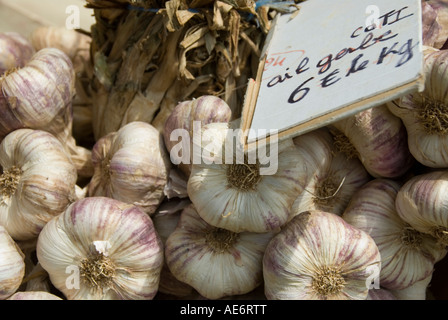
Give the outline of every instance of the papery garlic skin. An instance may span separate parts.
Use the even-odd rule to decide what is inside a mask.
[[[446,209],[448,201],[448,172],[444,170],[417,175],[406,181],[406,182],[398,192],[395,204],[397,212],[402,219],[408,223],[414,228],[422,233],[430,235],[436,239],[442,248],[447,248],[448,244],[448,213]]]
[[[167,183],[171,165],[160,133],[151,125],[144,122],[136,121],[123,126],[117,133],[111,133],[97,141],[92,151],[92,162],[94,166],[94,174],[88,186],[88,196],[103,196],[139,206],[149,214],[153,214],[164,198],[164,190]]]
[[[6,72],[11,69],[23,67],[26,63],[32,56],[35,52],[35,50],[30,42],[24,37],[20,34],[15,32],[0,32],[0,77]]]
[[[448,168],[448,121],[446,115],[448,108],[448,96],[446,93],[448,89],[448,74],[446,66],[448,59],[448,50],[431,50],[425,53],[424,64],[425,88],[423,92],[409,94],[388,103],[387,104],[389,110],[403,121],[407,131],[409,149],[415,159],[420,163],[426,166],[434,168]]]
[[[418,231],[412,227],[397,214],[395,203],[401,184],[395,180],[385,179],[376,179],[367,183],[354,194],[350,203],[342,216],[345,221],[357,228],[366,232],[373,238],[379,249],[382,259],[382,265],[379,282],[382,287],[392,290],[400,290],[408,287],[432,274],[435,262],[439,260],[446,254],[446,250],[438,245],[434,238]]]
[[[163,135],[165,144],[169,152],[171,152],[175,146],[180,144],[182,138],[176,136],[176,132],[180,130],[184,130],[187,132],[190,139],[188,142],[190,149],[190,158],[188,163],[179,163],[179,167],[188,178],[191,172],[191,166],[194,130],[194,122],[196,121],[203,125],[210,123],[228,123],[231,119],[232,113],[230,108],[226,102],[218,97],[210,95],[205,95],[196,99],[179,102],[175,107],[166,121],[164,125]]]
[[[231,164],[226,160],[223,152],[227,136],[230,131],[228,123],[211,123],[203,127],[201,151],[201,163],[193,163],[191,174],[188,181],[187,189],[190,199],[201,217],[211,225],[235,232],[267,232],[275,230],[284,224],[288,220],[294,200],[301,191],[308,177],[304,164],[304,158],[290,139],[271,145],[271,151],[267,148],[267,152],[270,163],[266,166],[256,162],[250,163],[250,154],[247,160],[239,159],[245,163],[237,162],[238,153],[234,147],[232,155],[229,150]],[[266,172],[262,173],[263,168]]]
[[[321,211],[308,211],[300,214],[295,217],[271,240],[266,248],[263,260],[263,271],[266,297],[270,300],[366,300],[374,271],[381,270],[381,259],[379,251],[373,239],[366,233],[348,224],[340,217],[334,214]]]
[[[397,178],[403,176],[411,167],[415,162],[409,150],[406,129],[399,117],[391,113],[386,105],[381,105],[363,111],[335,122],[330,126],[336,129],[347,137],[356,150],[359,158],[368,172],[375,178]]]
[[[36,238],[43,227],[50,219],[64,211],[68,205],[76,199],[76,190],[77,171],[69,156],[58,139],[46,131],[27,129],[19,129],[10,133],[0,144],[0,165],[3,171],[0,177],[0,225],[3,225],[14,240],[27,240]]]
[[[63,299],[56,295],[48,292],[42,291],[27,291],[23,292],[16,292],[6,300],[63,300]]]
[[[21,284],[25,274],[25,268],[24,255],[15,242],[8,233],[4,227],[0,225],[0,301],[7,298],[16,292]]]
[[[261,263],[266,245],[273,236],[274,232],[264,233],[254,233],[248,232],[236,233],[209,225],[198,214],[193,204],[182,211],[178,225],[172,234],[168,237],[165,248],[165,255],[167,264],[172,273],[177,279],[190,285],[194,288],[204,297],[208,299],[218,299],[228,296],[245,294],[253,290],[262,283],[262,270]]]
[[[71,205],[60,215],[51,220],[40,233],[38,240],[36,253],[39,262],[48,273],[52,284],[70,300],[111,300],[115,299],[132,300],[148,300],[154,298],[157,292],[161,270],[163,263],[163,245],[154,228],[151,218],[138,207],[105,197],[91,197],[76,201]]]

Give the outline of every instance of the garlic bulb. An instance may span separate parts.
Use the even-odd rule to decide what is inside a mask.
[[[175,230],[178,224],[182,210],[192,203],[187,199],[175,199],[163,202],[152,217],[155,228],[165,246],[168,238]],[[171,272],[165,261],[164,265],[161,272],[159,287],[159,293],[170,295],[183,298],[191,296],[196,293],[193,287],[177,279]]]
[[[87,63],[90,58],[90,49],[91,37],[81,33],[73,29],[69,29],[65,27],[51,26],[40,26],[33,30],[30,36],[30,41],[34,48],[38,51],[44,48],[57,48],[63,51],[72,61],[74,65],[75,71],[79,72],[84,68],[84,64]]]
[[[50,219],[64,211],[69,204],[77,198],[75,189],[77,177],[76,169],[61,143],[52,135],[46,131],[27,129],[18,129],[7,135],[0,145],[0,164],[2,171],[0,178],[0,225],[4,226],[10,235],[16,240],[25,240],[36,238],[42,228]]]
[[[188,177],[191,172],[191,166],[194,130],[199,130],[195,128],[195,122],[202,126],[208,123],[225,122],[230,122],[232,113],[230,108],[225,101],[217,97],[210,95],[205,95],[193,100],[183,101],[177,104],[165,123],[163,133],[165,144],[169,152],[174,152],[185,161],[177,163],[182,172]],[[189,151],[189,155],[178,155],[179,151],[177,146],[184,146],[182,152]],[[188,139],[188,141],[183,141],[183,139]]]
[[[115,133],[111,133],[97,141],[92,151],[92,162],[94,166],[94,173],[88,186],[88,196],[105,196],[141,207],[147,214],[153,214],[164,198],[164,189],[167,183],[170,165],[160,132],[151,125],[145,122],[135,121],[124,126]]]
[[[48,292],[42,291],[27,291],[23,292],[16,292],[6,300],[58,300],[63,300],[63,299],[54,294]]]
[[[342,139],[338,136],[340,145],[342,150],[351,150],[350,146],[346,146],[347,143],[353,147],[356,154],[368,172],[375,178],[397,178],[403,176],[410,169],[414,162],[414,160],[409,150],[407,140],[406,129],[400,119],[389,111],[386,105],[383,105],[371,108],[335,122],[330,127],[339,134],[342,134]]]
[[[404,289],[431,275],[434,269],[434,264],[446,254],[446,250],[440,247],[432,236],[420,232],[412,227],[399,216],[395,207],[395,203],[401,184],[397,181],[386,179],[375,179],[362,186],[353,196],[350,203],[341,217],[355,227],[368,233],[374,240],[377,245],[381,255],[382,263],[379,282],[382,287],[392,290]]]
[[[448,178],[448,171],[435,171],[415,176],[407,181],[400,189],[397,195],[395,204],[397,212],[401,218],[419,232],[430,235],[435,238],[442,248],[447,248],[448,244],[448,213],[446,209],[447,198]]]
[[[369,289],[377,271],[381,270],[381,260],[380,253],[373,239],[366,233],[348,224],[340,217],[334,214],[321,211],[308,211],[301,213],[295,217],[271,240],[266,248],[263,260],[263,271],[266,297],[270,300],[343,300],[347,299],[362,300],[367,298]]]
[[[6,72],[0,79],[0,141],[9,133],[20,128],[27,128],[48,131],[59,139],[71,156],[79,174],[87,177],[91,177],[90,150],[77,146],[72,134],[72,100],[75,94],[75,74],[72,62],[64,52],[55,48],[45,48],[35,53],[23,68]]]
[[[425,87],[423,92],[409,94],[388,103],[389,110],[403,121],[407,131],[409,149],[415,159],[423,165],[434,168],[448,168],[448,119],[446,115],[448,111],[448,101],[446,93],[448,89],[448,73],[445,66],[448,61],[448,50],[433,50],[425,54],[424,63]]]
[[[275,233],[257,233],[245,232],[237,233],[209,225],[198,214],[193,204],[182,210],[179,222],[176,228],[167,239],[165,249],[166,262],[173,275],[179,280],[192,286],[204,297],[208,299],[219,299],[227,296],[244,294],[253,290],[262,283],[262,267],[261,263],[266,245]]]
[[[138,207],[105,197],[90,197],[73,202],[64,212],[47,223],[39,235],[37,245],[37,257],[39,262],[48,273],[52,284],[65,295],[68,300],[101,300],[122,299],[127,300],[152,299],[157,292],[163,260],[163,249],[161,241],[154,228],[151,218]]]
[[[15,32],[0,32],[0,77],[9,70],[13,70],[15,68],[20,68],[24,66],[31,58],[35,51],[31,43],[24,37],[20,34]]]
[[[310,168],[314,167],[312,177],[304,188],[304,191],[299,194],[292,207],[291,219],[296,215],[302,212],[312,210],[319,210],[336,214],[341,215],[355,191],[372,178],[370,176],[358,158],[349,158],[343,153],[337,151],[334,145],[332,136],[326,128],[322,128],[296,137],[293,140],[296,146],[303,150],[302,154],[314,157],[307,162]]]
[[[14,294],[19,287],[25,274],[25,268],[24,255],[4,227],[0,225],[0,300],[5,299]]]
[[[224,123],[211,123],[204,126],[201,139],[201,161],[193,164],[187,187],[189,197],[201,217],[208,223],[216,227],[236,232],[248,231],[253,232],[266,232],[274,230],[282,226],[288,220],[292,204],[308,178],[304,169],[304,157],[291,140],[286,140],[279,143],[273,143],[264,150],[265,154],[258,149],[258,154],[239,153],[236,146],[228,151],[226,140],[231,134],[229,125]]]
[[[399,300],[426,300],[427,296],[427,290],[432,278],[432,274],[427,277],[428,278],[423,279],[404,289],[398,290],[391,290],[390,292]]]

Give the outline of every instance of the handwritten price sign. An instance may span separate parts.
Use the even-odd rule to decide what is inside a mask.
[[[251,123],[251,129],[255,129],[249,135],[249,140],[257,140],[256,131],[263,129],[290,130],[295,127],[299,129],[290,132],[292,135],[324,125],[365,108],[371,107],[404,94],[421,88],[422,67],[421,18],[421,2],[416,0],[375,1],[376,5],[371,5],[371,1],[359,0],[343,0],[335,1],[313,0],[302,3],[299,13],[292,19],[290,13],[279,16],[273,25],[269,39],[264,49],[265,57],[257,100]]]

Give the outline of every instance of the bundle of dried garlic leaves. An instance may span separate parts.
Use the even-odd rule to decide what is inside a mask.
[[[233,119],[239,119],[248,79],[255,77],[263,44],[272,20],[277,12],[290,12],[299,8],[294,1],[212,0],[177,0],[165,1],[143,0],[87,0],[86,7],[94,9],[95,23],[91,30],[92,41],[91,50],[91,88],[92,114],[95,139],[117,130],[129,122],[138,120],[148,122],[162,132],[165,121],[178,102],[204,95],[218,96],[227,102],[232,109]]]

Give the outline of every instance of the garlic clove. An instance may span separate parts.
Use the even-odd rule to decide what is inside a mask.
[[[169,172],[171,165],[160,133],[151,125],[144,122],[136,121],[123,126],[117,133],[111,133],[97,141],[92,151],[92,160],[95,170],[88,186],[88,196],[104,196],[137,205],[149,214],[153,214],[165,196],[165,188],[168,182]]]
[[[395,206],[397,195],[401,187],[399,182],[388,179],[375,179],[362,186],[353,196],[350,203],[342,215],[343,219],[355,227],[368,233],[374,240],[381,254],[382,264],[379,281],[380,285],[386,289],[395,290],[404,289],[425,278],[433,272],[434,264],[442,256],[446,254],[446,250],[438,245],[434,238],[418,231],[411,226],[398,215]]]
[[[269,243],[265,251],[263,261],[263,271],[266,297],[270,300],[342,300],[346,299],[363,300],[367,298],[371,282],[375,277],[375,273],[381,269],[381,260],[380,253],[374,241],[367,233],[348,224],[340,217],[334,214],[321,211],[309,211],[301,213],[292,219]]]
[[[4,226],[15,240],[28,240],[37,237],[41,229],[50,219],[59,214],[76,198],[76,187],[77,173],[74,165],[58,139],[46,131],[27,129],[18,129],[7,135],[0,145],[0,164],[2,171],[0,178],[0,224]]]
[[[398,290],[391,290],[391,293],[399,300],[426,300],[427,296],[427,290],[432,278],[432,274],[427,277],[423,279],[404,289]]]
[[[20,34],[15,32],[2,32],[0,35],[0,77],[6,72],[15,68],[20,68],[24,66],[31,58],[35,52],[35,50],[30,42],[24,37]]]
[[[25,268],[24,255],[18,246],[8,233],[4,227],[0,225],[0,300],[6,299],[17,291],[22,281],[25,274]]]
[[[157,293],[161,269],[163,264],[163,245],[155,229],[151,218],[138,207],[105,197],[89,197],[75,202],[71,205],[61,214],[50,221],[39,234],[36,253],[39,262],[48,273],[52,284],[70,300],[79,300],[90,299],[97,300],[104,299],[145,300],[152,299]]]
[[[165,247],[165,255],[167,264],[171,272],[177,279],[190,285],[194,288],[204,297],[208,299],[218,299],[229,296],[245,294],[253,290],[262,283],[262,270],[261,263],[265,247],[275,233],[255,233],[247,232],[237,233],[209,225],[198,214],[193,204],[182,211],[178,225],[168,238]]]

